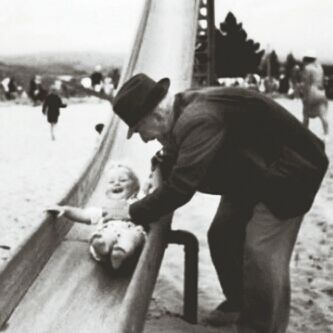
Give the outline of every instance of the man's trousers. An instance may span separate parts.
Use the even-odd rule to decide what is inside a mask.
[[[208,233],[208,238],[212,259],[225,296],[229,302],[240,310],[240,320],[238,328],[240,333],[285,333],[288,323],[290,307],[290,287],[289,264],[302,219],[301,217],[282,220],[275,217],[264,204],[258,202],[252,210],[239,203],[223,198],[218,209]]]

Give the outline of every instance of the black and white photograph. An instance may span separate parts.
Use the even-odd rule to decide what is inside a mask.
[[[333,46],[331,33],[333,0],[60,0],[1,0],[0,29],[0,173],[0,332],[13,333],[333,333],[333,125]]]

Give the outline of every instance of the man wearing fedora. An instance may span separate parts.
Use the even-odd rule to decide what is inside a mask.
[[[129,206],[129,216],[134,223],[146,225],[153,222],[188,202],[197,191],[221,196],[221,201],[207,235],[212,259],[226,300],[209,315],[209,322],[218,325],[225,325],[221,332],[256,333],[286,333],[290,303],[289,262],[303,216],[310,208],[329,164],[322,141],[304,127],[284,108],[272,100],[252,90],[216,87],[189,90],[173,95],[169,91],[170,80],[166,78],[156,81],[141,72],[128,80],[120,89],[115,97],[113,106],[114,110],[129,127],[128,137],[137,132],[145,143],[157,139],[163,146],[162,152],[153,159],[159,163],[164,179],[163,183],[150,194]]]

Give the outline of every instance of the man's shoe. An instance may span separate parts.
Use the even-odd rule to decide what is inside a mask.
[[[240,308],[232,305],[226,301],[222,303],[214,310],[207,316],[205,321],[209,324],[215,326],[220,326],[228,324],[236,323],[239,318],[240,314]]]

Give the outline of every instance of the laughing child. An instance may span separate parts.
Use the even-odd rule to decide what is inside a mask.
[[[130,258],[138,254],[141,250],[145,241],[146,233],[142,226],[136,225],[130,221],[127,208],[129,204],[136,200],[139,192],[140,186],[138,178],[134,172],[128,167],[122,164],[114,164],[107,170],[107,185],[105,194],[107,199],[107,203],[106,207],[94,207],[80,208],[63,205],[64,206],[56,205],[46,210],[58,217],[64,216],[76,222],[96,225],[96,230],[91,234],[89,252],[96,261],[109,261],[114,269],[120,268],[126,259]],[[103,218],[107,216],[107,220]]]

